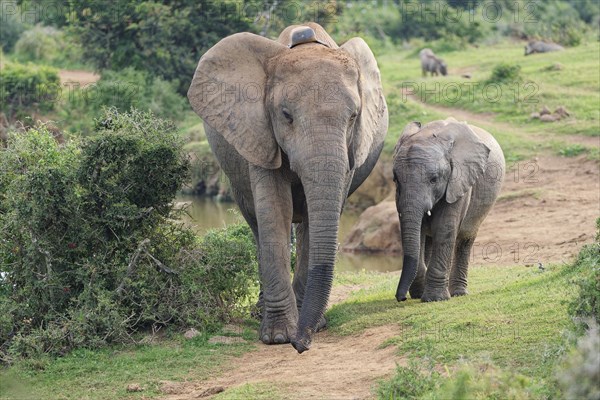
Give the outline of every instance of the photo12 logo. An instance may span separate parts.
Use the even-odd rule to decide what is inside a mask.
[[[515,1],[504,4],[490,0],[485,1],[469,0],[460,2],[460,7],[453,6],[446,1],[419,1],[401,0],[399,4],[402,21],[433,21],[440,22],[444,21],[451,22],[457,22],[465,18],[471,23],[478,21],[483,21],[489,23],[496,23],[503,19],[510,22],[519,23],[536,23],[539,21],[538,14],[540,7],[539,2],[533,1],[523,2]]]
[[[513,82],[502,84],[491,82],[449,82],[445,83],[435,82],[403,82],[401,86],[401,98],[402,102],[407,102],[410,97],[415,98],[424,103],[431,102],[440,103],[438,102],[455,103],[462,101],[474,102],[476,98],[480,98],[489,103],[495,103],[507,97],[514,103],[537,104],[538,100],[536,96],[539,90],[539,86],[534,82]]]

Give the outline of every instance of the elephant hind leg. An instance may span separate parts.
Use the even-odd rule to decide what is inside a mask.
[[[455,249],[454,260],[450,275],[449,289],[451,296],[460,296],[468,294],[467,287],[467,281],[468,269],[471,251],[474,243],[475,237],[467,238],[459,239]]]

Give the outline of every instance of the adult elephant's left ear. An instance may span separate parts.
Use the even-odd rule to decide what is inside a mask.
[[[355,124],[355,133],[353,138],[351,151],[354,158],[354,163],[357,168],[364,163],[373,148],[382,144],[388,129],[388,114],[386,102],[383,93],[380,74],[375,57],[365,41],[360,38],[353,38],[341,46],[341,50],[345,51],[353,57],[359,66],[360,77],[361,111]]]
[[[276,42],[250,33],[238,33],[223,39],[204,54],[200,60],[188,92],[188,98],[193,109],[206,123],[221,135],[250,163],[265,168],[273,169],[281,166],[281,152],[273,134],[264,100],[267,77],[266,70],[267,61],[288,48]]]

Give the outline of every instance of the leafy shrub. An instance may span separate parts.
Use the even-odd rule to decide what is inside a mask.
[[[22,33],[14,48],[14,55],[16,60],[20,62],[31,62],[50,65],[57,67],[62,67],[81,66],[81,48],[71,40],[71,38],[62,31],[50,26],[35,25],[36,26]]]
[[[61,354],[75,347],[96,347],[113,342],[132,342],[137,332],[163,325],[208,329],[239,311],[241,303],[246,305],[256,278],[255,248],[248,228],[236,227],[213,233],[200,242],[192,232],[177,222],[170,203],[189,172],[189,163],[183,153],[179,136],[172,123],[141,112],[120,113],[111,108],[97,121],[95,137],[59,146],[44,126],[9,135],[9,146],[0,153],[0,225],[0,356],[7,362],[11,357],[30,356],[42,353]]]
[[[598,362],[600,358],[600,334],[598,324],[592,320],[589,328],[584,336],[579,339],[576,347],[565,359],[562,366],[557,372],[557,379],[563,392],[564,398],[571,399],[596,399],[600,398],[600,366]]]
[[[93,119],[99,117],[102,112],[103,107],[113,107],[121,111],[127,111],[133,107],[145,111],[149,110],[158,117],[176,120],[180,118],[187,106],[185,99],[177,93],[177,84],[165,81],[159,78],[153,78],[146,73],[129,67],[121,71],[103,71],[101,79],[97,82],[76,90],[60,111],[60,115],[71,132],[90,133]]]
[[[525,376],[512,371],[501,370],[490,364],[477,365],[465,364],[447,378],[436,390],[423,397],[429,399],[439,399],[441,398],[451,400],[470,399],[474,400],[495,399],[503,399],[522,400],[543,398],[543,388],[533,382],[532,380]]]
[[[408,367],[396,366],[396,373],[391,380],[381,382],[377,390],[378,398],[383,400],[394,399],[415,399],[420,398],[424,395],[433,391],[439,384],[440,378],[440,374],[433,370],[433,365],[430,365],[428,370],[424,372],[421,371],[422,367],[414,360],[410,360]]]
[[[0,8],[2,11],[2,22],[0,25],[0,48],[5,52],[11,52],[15,44],[18,40],[21,34],[26,30],[26,26],[22,22],[20,16],[20,11],[18,10],[16,2],[12,1],[6,1],[2,0],[0,3]]]
[[[537,23],[524,23],[521,28],[524,36],[528,38],[543,39],[549,40],[567,46],[576,46],[580,44],[587,26],[582,20],[578,11],[574,6],[574,2],[554,1],[536,3],[534,16]]]
[[[31,112],[52,110],[60,92],[60,81],[57,70],[53,68],[45,66],[39,66],[31,64],[6,63],[0,71],[0,103],[8,118],[12,120],[29,115]]]
[[[575,268],[579,268],[580,276],[574,283],[578,288],[578,295],[568,304],[568,312],[575,321],[581,334],[584,329],[590,329],[589,320],[594,320],[596,324],[600,324],[600,217],[596,221],[597,230],[595,242],[587,245],[582,248],[575,263]]]
[[[500,63],[493,68],[491,76],[488,80],[488,82],[496,83],[500,83],[517,82],[522,80],[520,73],[521,68],[520,65],[514,65],[507,63]]]

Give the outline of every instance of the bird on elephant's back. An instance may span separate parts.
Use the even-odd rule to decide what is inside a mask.
[[[367,44],[361,38],[354,38],[339,47],[319,24],[309,23],[302,26],[290,26],[274,41],[249,33],[239,33],[221,40],[200,59],[188,93],[190,104],[204,122],[207,138],[212,150],[230,181],[234,198],[254,234],[258,251],[262,314],[260,338],[266,344],[291,343],[301,353],[309,348],[312,335],[323,323],[323,316],[331,289],[340,215],[346,198],[365,180],[379,157],[388,125],[388,114],[377,63]],[[289,235],[292,222],[297,224],[297,262],[292,283],[290,277]]]

